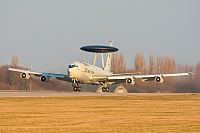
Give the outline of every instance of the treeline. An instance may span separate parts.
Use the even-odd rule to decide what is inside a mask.
[[[136,53],[133,63],[134,68],[132,69],[126,69],[126,62],[122,53],[118,54],[114,54],[113,60],[112,64],[114,73],[120,73],[125,72],[134,73],[141,72],[141,74],[159,74],[172,73],[189,72],[193,72],[196,74],[195,75],[176,77],[170,77],[164,78],[164,83],[160,84],[159,84],[155,82],[143,82],[137,78],[136,83],[134,86],[124,84],[130,93],[131,92],[186,92],[191,93],[200,92],[200,61],[194,66],[187,65],[177,64],[175,59],[174,57],[164,56],[156,56],[156,57],[152,54],[149,55],[149,58],[147,62],[144,56],[144,55],[140,53]]]
[[[39,78],[33,76],[28,80],[24,80],[20,78],[20,73],[16,72],[8,71],[8,68],[11,67],[18,68],[26,70],[28,70],[28,68],[22,67],[21,68],[18,64],[18,57],[14,55],[12,58],[11,65],[4,65],[0,67],[0,90],[19,90],[24,91],[24,90],[28,91],[33,90],[48,90],[67,91],[71,91],[71,85],[68,83],[63,81],[59,81],[53,78],[49,81],[51,82],[45,83],[40,81]]]

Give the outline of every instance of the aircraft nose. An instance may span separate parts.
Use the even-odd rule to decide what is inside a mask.
[[[69,75],[70,75],[71,71],[71,69],[69,67],[67,70]]]
[[[74,76],[72,74],[72,69],[70,68],[68,68],[68,73],[69,77],[70,77]]]

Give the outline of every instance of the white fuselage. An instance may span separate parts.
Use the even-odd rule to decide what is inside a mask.
[[[91,77],[94,75],[100,75],[104,76],[106,75],[110,75],[113,73],[108,71],[102,68],[92,65],[91,65],[87,63],[74,62],[73,64],[69,65],[68,70],[69,77],[74,80],[76,80],[82,83],[96,84],[100,84],[100,83],[96,81],[96,80]]]

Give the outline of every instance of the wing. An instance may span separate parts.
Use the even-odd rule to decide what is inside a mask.
[[[138,78],[148,78],[146,79],[159,76],[165,77],[169,77],[182,76],[186,76],[191,74],[195,74],[191,72],[187,72],[189,73],[182,73],[168,74],[162,74],[148,75],[135,75],[133,76],[137,79]]]
[[[24,73],[34,74],[38,74],[38,75],[43,73],[39,72],[37,72],[26,70],[14,68],[8,68],[9,71],[12,71]]]
[[[153,80],[158,83],[162,83],[164,81],[163,78],[166,77],[184,76],[190,75],[191,74],[195,74],[191,72],[187,72],[189,73],[183,73],[167,74],[163,74],[147,75],[137,75],[129,73],[120,74],[104,75],[105,76],[101,75],[93,75],[91,80],[102,81],[106,81],[111,83],[109,84],[122,83],[129,83],[133,85],[134,83],[135,85],[135,79],[142,79],[142,81],[153,81]]]
[[[22,73],[20,75],[21,78],[26,79],[30,78],[30,76],[28,75],[32,74],[38,77],[39,77],[43,77],[43,80],[42,79],[42,78],[40,79],[43,81],[47,81],[48,81],[50,77],[54,77],[58,79],[59,80],[61,80],[71,82],[71,79],[68,74],[51,73],[47,72],[39,72],[27,70],[20,69],[14,68],[8,68],[9,71],[13,71]]]
[[[183,76],[187,76],[195,73],[189,72],[187,73],[182,73],[168,74],[162,74],[148,75],[134,75],[134,78],[137,79],[142,79],[142,81],[150,81],[154,80],[159,83],[161,83],[165,80],[162,79],[165,77],[170,77]]]

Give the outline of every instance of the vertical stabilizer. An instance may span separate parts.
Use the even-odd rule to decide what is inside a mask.
[[[111,63],[112,57],[112,53],[108,53],[106,64],[104,70],[110,71],[111,73]],[[110,46],[113,46],[113,41],[110,41]]]

